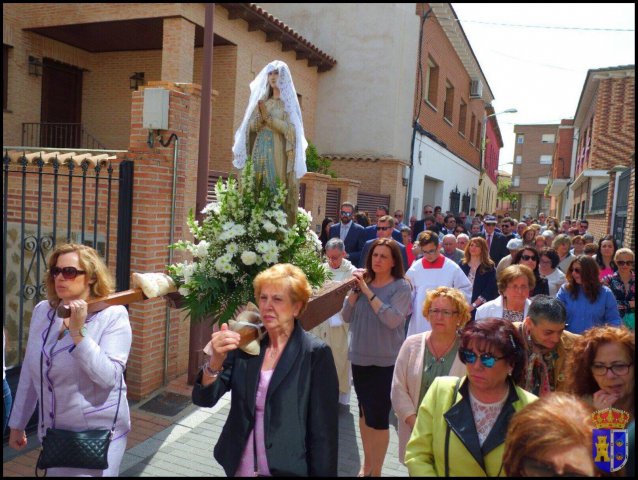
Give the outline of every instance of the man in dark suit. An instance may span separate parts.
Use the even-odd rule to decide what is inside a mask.
[[[365,241],[377,239],[377,225],[376,224],[365,227]],[[377,207],[376,211],[376,215],[377,223],[380,218],[384,216],[389,215],[389,211],[388,206],[382,205]],[[401,234],[399,230],[394,227],[392,233],[392,238],[398,242],[401,243],[403,239]]]
[[[496,265],[504,257],[510,254],[507,248],[507,241],[501,233],[495,231],[497,222],[496,217],[489,215],[484,218],[484,225],[485,233],[480,235],[487,240],[489,251],[489,255]]]
[[[358,266],[361,268],[365,268],[366,260],[367,255],[372,244],[377,238],[391,238],[391,232],[394,227],[394,218],[389,215],[386,215],[379,218],[377,222],[377,237],[374,239],[367,240],[363,248]],[[408,267],[407,253],[405,247],[401,242],[397,242],[402,255],[404,271],[407,271]]]
[[[360,225],[353,221],[354,205],[348,201],[341,204],[340,218],[340,222],[330,227],[329,238],[339,238],[344,242],[346,253],[346,258],[354,265],[358,265],[365,242],[365,229]]]
[[[436,222],[433,216],[434,208],[428,204],[423,206],[423,215],[422,219],[416,222],[413,228],[413,233],[412,238],[415,243],[419,233],[425,230],[431,230],[432,225]]]

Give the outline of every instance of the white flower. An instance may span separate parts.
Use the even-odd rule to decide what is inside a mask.
[[[263,222],[263,227],[266,232],[272,233],[276,232],[277,228],[274,224],[267,220]]]
[[[220,212],[220,207],[218,203],[216,202],[211,202],[203,209],[202,209],[201,213],[205,215],[212,211],[214,214],[218,215]]]
[[[191,278],[195,271],[196,265],[193,263],[188,263],[183,265],[182,274],[184,278],[184,284],[189,283]]]
[[[265,253],[264,252],[263,259],[265,263],[273,264],[278,262],[278,253],[275,251],[269,251]]]
[[[190,290],[186,287],[183,286],[179,288],[178,291],[182,296],[187,296],[190,294]]]
[[[232,255],[236,254],[239,250],[239,248],[237,244],[233,242],[229,244],[228,244],[226,248],[227,252],[228,253]]]
[[[204,258],[208,256],[208,248],[210,247],[210,243],[205,240],[201,240],[195,247],[193,254],[197,257],[202,258]]]
[[[222,229],[225,231],[228,231],[234,228],[237,225],[232,221],[227,221],[222,225]]]
[[[277,210],[273,212],[272,212],[271,216],[275,219],[275,221],[281,225],[286,225],[287,223],[287,217],[285,213],[281,210]]]
[[[264,254],[270,252],[278,253],[277,245],[276,241],[272,240],[267,240],[269,241],[263,241],[258,243],[256,248],[258,252]]]
[[[241,259],[244,264],[248,266],[253,265],[257,260],[257,256],[255,252],[249,251],[244,251],[241,255]]]

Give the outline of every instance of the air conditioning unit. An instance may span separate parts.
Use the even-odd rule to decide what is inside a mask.
[[[471,80],[470,89],[470,98],[480,98],[482,97],[483,89],[483,85],[481,80],[479,79],[475,79],[477,80]]]

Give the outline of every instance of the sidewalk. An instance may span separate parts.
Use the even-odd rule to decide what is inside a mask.
[[[230,406],[230,395],[226,394],[214,408],[202,408],[191,404],[173,417],[150,413],[139,408],[144,404],[137,404],[131,407],[131,417],[132,429],[128,436],[127,450],[124,456],[120,470],[120,476],[143,477],[186,476],[225,476],[223,469],[213,458],[213,448],[226,420]],[[339,415],[339,451],[338,476],[357,476],[363,454],[358,427],[358,411],[355,392],[353,388],[349,412],[343,409]],[[39,443],[34,433],[28,437],[27,451],[16,452],[3,445],[3,476],[14,477],[34,476],[34,468],[39,452]],[[390,426],[390,443],[382,472],[383,476],[408,476],[406,467],[400,464],[397,457],[397,436],[395,426]],[[186,374],[174,380],[156,394],[166,391],[190,397],[191,387],[186,384]]]

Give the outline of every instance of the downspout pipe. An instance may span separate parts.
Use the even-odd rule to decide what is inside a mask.
[[[179,151],[179,137],[173,133],[165,145],[160,141],[163,146],[167,147],[173,137],[175,141],[173,157],[172,188],[169,235],[169,245],[174,244],[174,230],[176,206],[176,194],[177,172],[177,163]],[[165,386],[168,382],[168,360],[171,312],[171,308],[167,303],[165,315],[165,331],[164,354],[163,385]],[[173,249],[169,247],[168,252],[168,265],[173,264]]]

